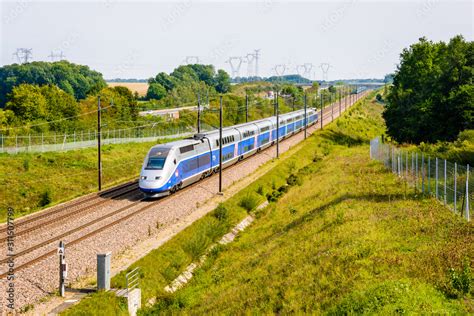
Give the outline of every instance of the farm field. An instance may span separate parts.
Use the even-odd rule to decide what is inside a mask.
[[[107,82],[107,85],[110,87],[122,86],[127,88],[133,92],[131,93],[137,92],[139,96],[145,96],[147,92],[148,87],[148,83],[146,82]]]
[[[280,159],[271,171],[222,205],[219,209],[198,221],[170,241],[129,268],[140,266],[143,272],[141,281],[144,303],[154,296],[158,299],[155,305],[142,311],[142,315],[153,315],[161,313],[283,313],[308,312],[342,314],[353,313],[472,313],[470,256],[474,252],[473,225],[466,222],[429,198],[415,195],[380,164],[369,160],[368,140],[384,132],[384,127],[380,116],[381,106],[372,101],[363,103],[321,132],[316,133]],[[218,247],[212,251],[204,265],[195,272],[195,276],[187,286],[171,295],[162,290],[184,270],[186,266],[201,255],[209,245],[266,199],[270,200],[269,207],[255,213],[256,220],[233,244]],[[111,294],[98,293],[64,313],[69,315],[96,314],[100,311],[108,311],[112,314],[125,313],[122,302]],[[124,274],[113,278],[113,286],[124,287]]]

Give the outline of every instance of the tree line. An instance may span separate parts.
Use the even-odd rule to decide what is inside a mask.
[[[467,41],[461,36],[456,36],[447,43],[430,41],[425,38],[420,38],[418,42],[403,50],[400,56],[400,63],[393,77],[393,83],[386,97],[387,104],[383,114],[387,127],[387,132],[395,141],[412,143],[446,141],[453,141],[462,130],[474,129],[474,42]]]
[[[172,106],[172,104],[189,102],[196,99],[198,94],[209,95],[222,94],[230,91],[230,76],[223,70],[215,71],[214,66],[210,65],[196,64],[184,65],[177,67],[174,71],[169,74],[160,71],[155,77],[148,79],[149,87],[146,96],[147,99],[161,100],[161,103]]]

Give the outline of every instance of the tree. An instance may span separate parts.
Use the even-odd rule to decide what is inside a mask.
[[[388,103],[383,114],[389,135],[399,142],[434,142],[440,140],[454,140],[461,130],[474,128],[474,91],[473,87],[474,71],[474,42],[466,42],[462,36],[456,36],[447,44],[443,42],[434,43],[423,38],[403,51],[400,58],[400,63],[393,78],[393,84],[386,98]]]
[[[13,112],[17,118],[23,121],[27,121],[29,122],[38,119],[43,119],[46,117],[47,109],[47,102],[46,98],[42,95],[40,87],[26,84],[21,84],[21,85],[14,87],[12,93],[10,94],[9,101],[4,108]]]
[[[8,100],[8,95],[12,92],[13,88],[21,84],[26,83],[40,86],[52,84],[57,86],[67,93],[75,97],[77,100],[86,98],[87,95],[96,93],[106,86],[106,84],[101,73],[88,69],[90,67],[74,64],[64,60],[56,62],[34,62],[23,64],[13,64],[0,67],[0,107],[4,107]]]
[[[159,100],[166,96],[167,92],[166,90],[161,84],[157,83],[153,83],[149,85],[146,96],[147,99],[154,99]]]
[[[230,86],[231,88],[230,81],[230,77],[226,71],[219,69],[215,78],[215,88],[218,93],[226,93],[230,91]]]

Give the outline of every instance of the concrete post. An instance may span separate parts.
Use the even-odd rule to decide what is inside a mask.
[[[106,290],[106,291],[110,290],[111,264],[111,252],[108,252],[104,254],[98,254],[97,257],[97,286],[98,290]]]

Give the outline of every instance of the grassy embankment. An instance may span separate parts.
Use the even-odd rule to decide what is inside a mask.
[[[179,312],[206,313],[280,312],[387,313],[404,312],[427,313],[463,313],[472,308],[471,265],[474,251],[473,225],[455,216],[432,199],[416,196],[378,163],[369,161],[367,141],[382,132],[381,107],[373,102],[365,102],[362,106],[358,106],[322,132],[316,134],[284,155],[267,174],[226,202],[217,210],[199,220],[167,243],[130,267],[140,266],[142,270],[141,288],[144,302],[154,296],[158,297],[158,304],[142,313]],[[231,245],[215,248],[204,265],[197,272],[191,283],[173,295],[166,294],[163,289],[209,246],[265,198],[272,201],[270,206],[256,214],[258,220]],[[93,295],[65,313],[69,315],[92,314],[125,314],[123,302],[106,293],[98,293]],[[114,286],[125,286],[124,278],[122,274],[113,279]]]
[[[6,207],[14,207],[16,217],[31,213],[48,206],[80,196],[97,190],[97,150],[93,148],[62,152],[32,153],[21,153],[14,155],[0,154],[0,185],[1,191],[0,222],[4,222],[6,218]],[[145,154],[154,143],[131,143],[127,144],[105,145],[102,148],[103,180],[103,187],[107,187],[118,183],[137,178]]]

